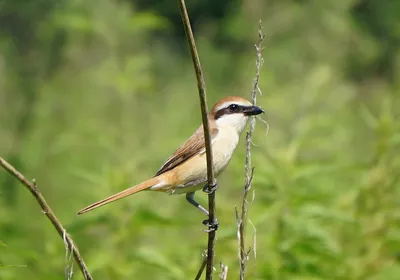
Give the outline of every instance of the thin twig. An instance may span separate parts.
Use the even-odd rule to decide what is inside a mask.
[[[202,264],[194,280],[199,280],[206,266],[207,262],[207,253],[206,250],[203,254],[203,257]]]
[[[253,251],[252,249],[254,258],[256,261],[257,253],[257,246],[256,248],[257,240],[257,232],[256,228],[250,219],[248,221],[251,226],[252,226],[253,232]],[[250,249],[252,248],[249,248],[249,250],[248,254],[250,253]]]
[[[63,235],[63,239],[65,247],[66,254],[65,255],[65,264],[66,262],[65,271],[65,276],[66,280],[70,280],[72,279],[73,271],[73,260],[72,262],[73,251],[69,249],[68,243],[66,239],[67,233],[64,231]]]
[[[208,112],[206,100],[206,89],[199,58],[188,14],[184,0],[180,0],[180,11],[187,38],[196,75],[200,101],[203,125],[205,141],[207,164],[207,168],[208,188],[209,192],[208,196],[209,206],[209,222],[208,239],[207,258],[206,279],[211,280],[212,278],[214,259],[214,252],[216,231],[210,228],[217,223],[215,215],[215,193],[212,189],[216,186],[216,182],[214,175],[212,161],[213,163],[208,118]]]
[[[248,212],[248,200],[247,202],[248,192],[250,191],[255,167],[251,168],[251,151],[252,137],[255,127],[255,118],[251,117],[250,128],[246,135],[246,148],[245,171],[245,181],[242,204],[240,218],[236,209],[236,216],[238,228],[239,257],[240,267],[240,279],[243,280],[245,279],[245,275],[246,265],[249,255],[250,249],[246,249],[245,239],[246,229],[247,216]],[[253,82],[253,86],[251,94],[252,102],[254,106],[256,103],[257,93],[262,94],[259,85],[260,69],[263,63],[262,56],[262,43],[265,36],[262,32],[262,23],[260,19],[258,30],[259,42],[255,45],[257,58],[256,63],[256,76]],[[257,250],[254,246],[253,251]]]
[[[67,233],[65,229],[56,217],[43,196],[36,185],[35,181],[32,182],[27,179],[22,174],[6,161],[0,157],[0,165],[12,175],[18,179],[32,194],[35,198],[39,204],[43,212],[51,222],[59,234],[67,245],[68,250],[72,251],[72,253],[83,275],[85,280],[91,280],[93,279],[89,272],[87,267],[85,263],[71,237]],[[68,270],[70,274],[72,270]]]
[[[228,266],[221,263],[220,264],[221,272],[220,276],[220,280],[227,280],[228,270]]]

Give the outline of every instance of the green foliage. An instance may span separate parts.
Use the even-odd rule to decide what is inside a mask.
[[[248,242],[256,256],[252,255],[248,264],[248,279],[346,279],[395,280],[399,276],[400,228],[399,185],[400,167],[400,76],[400,26],[398,1],[252,1],[214,7],[213,2],[197,1],[192,4],[198,47],[205,74],[210,105],[222,97],[230,95],[249,97],[254,71],[258,18],[262,17],[266,35],[261,83],[264,94],[257,100],[265,110],[270,129],[267,135],[262,122],[257,124],[252,155],[256,167],[254,181],[255,199],[250,208],[249,216],[256,230],[248,226]],[[29,178],[35,178],[46,199],[77,243],[95,279],[190,279],[197,273],[206,242],[201,213],[187,204],[184,197],[145,192],[80,217],[74,214],[88,204],[152,176],[173,150],[197,128],[201,121],[195,78],[185,40],[182,36],[180,22],[176,20],[177,3],[173,1],[151,1],[75,0],[58,2],[44,0],[26,5],[21,1],[7,1],[0,14],[0,153]],[[0,267],[0,279],[64,279],[65,255],[64,245],[31,196],[14,178],[0,171],[0,238],[8,247],[0,246],[0,264],[23,264],[26,268]],[[244,179],[244,140],[226,171],[220,178],[217,199],[217,212],[220,223],[217,244],[217,261],[229,266],[229,280],[239,273],[234,206],[240,204]],[[199,193],[197,198],[205,205],[207,197]],[[75,265],[75,279],[82,279]]]

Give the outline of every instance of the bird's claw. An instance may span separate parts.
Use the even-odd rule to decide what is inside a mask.
[[[209,221],[211,220],[207,219],[203,221],[203,225],[208,226],[208,229],[203,231],[208,232],[212,232],[217,230],[219,226],[218,220],[216,219],[213,220],[215,221]]]
[[[215,183],[211,186],[210,190],[208,184],[206,184],[203,188],[203,192],[208,193],[206,194],[211,194],[215,192],[218,188],[218,185],[219,184]]]

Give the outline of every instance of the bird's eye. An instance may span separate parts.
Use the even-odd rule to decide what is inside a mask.
[[[235,111],[240,107],[236,104],[231,104],[228,108],[232,111]]]

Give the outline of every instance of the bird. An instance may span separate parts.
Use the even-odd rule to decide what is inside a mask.
[[[90,205],[84,208],[77,213],[78,215],[86,213],[104,205],[145,190],[164,192],[170,194],[186,194],[186,200],[204,213],[209,217],[209,212],[205,208],[195,201],[194,196],[195,192],[201,189],[203,184],[207,182],[207,164],[204,132],[202,124],[165,162],[152,178]],[[236,96],[229,96],[223,98],[214,105],[208,114],[209,127],[213,158],[213,169],[216,176],[220,175],[224,170],[230,161],[239,141],[240,136],[244,129],[250,117],[264,113],[263,109],[254,105],[246,99]],[[203,188],[206,189],[207,185]]]

